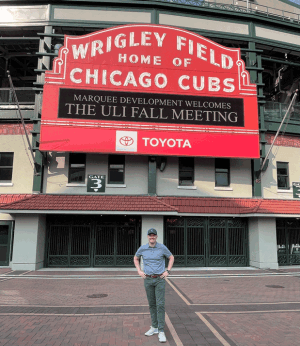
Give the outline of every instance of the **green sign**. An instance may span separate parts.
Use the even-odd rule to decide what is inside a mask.
[[[294,182],[292,183],[293,189],[293,198],[300,198],[300,182]]]
[[[87,192],[92,192],[96,193],[105,192],[105,184],[106,176],[104,175],[93,174],[89,174],[88,177],[87,188]]]

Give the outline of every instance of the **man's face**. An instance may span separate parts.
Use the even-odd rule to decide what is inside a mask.
[[[150,244],[155,244],[158,236],[154,234],[150,234],[149,236],[148,234],[148,240]]]

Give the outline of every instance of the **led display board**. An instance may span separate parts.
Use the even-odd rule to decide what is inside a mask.
[[[194,33],[182,29],[159,25],[126,25],[108,29],[82,36],[66,36],[64,44],[53,64],[53,71],[46,71],[42,110],[40,151],[49,151],[120,153],[154,155],[197,156],[259,158],[258,108],[257,104],[256,85],[250,83],[250,77],[240,56],[240,50],[225,47]]]

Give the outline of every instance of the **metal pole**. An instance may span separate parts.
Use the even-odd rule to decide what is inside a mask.
[[[291,108],[297,95],[298,91],[298,89],[297,89],[294,94],[289,106],[283,119],[279,127],[271,145],[267,154],[261,166],[260,171],[261,173],[263,169],[267,159],[272,149],[282,127],[285,120],[290,111]]]
[[[8,77],[11,89],[15,102],[16,102],[18,111],[21,121],[26,137],[28,144],[30,152],[31,153],[34,165],[34,174],[37,175],[35,164],[36,163],[32,148],[27,132],[24,120],[20,110],[20,107],[15,90],[13,84],[10,74],[10,72],[11,71],[7,70]]]

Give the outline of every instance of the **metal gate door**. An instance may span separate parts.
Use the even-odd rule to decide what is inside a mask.
[[[0,266],[8,266],[9,264],[10,251],[11,243],[11,222],[7,222],[3,221],[5,222],[1,222],[0,227]]]
[[[238,218],[208,218],[208,239],[209,243],[208,250],[208,266],[244,266],[248,265],[248,234],[245,220]]]
[[[195,218],[197,217],[183,218],[167,218],[165,229],[165,241],[166,245],[175,256],[175,266],[244,266],[248,265],[248,237],[246,224],[245,220],[236,218]]]
[[[276,222],[277,244],[278,252],[278,265],[300,265],[300,221],[296,219],[277,219]]]
[[[103,222],[100,224],[98,218],[93,218],[86,219],[82,218],[81,222],[86,223],[81,225],[59,224],[49,226],[46,251],[46,265],[50,267],[88,267],[93,266],[97,267],[110,266],[133,266],[133,257],[140,243],[140,228],[138,220],[134,218],[128,221],[116,222]],[[67,219],[66,222],[72,222]]]
[[[94,266],[98,267],[109,266],[133,266],[133,257],[139,245],[140,234],[136,226],[137,225],[128,225],[108,224],[106,225],[100,225],[96,226],[95,235],[94,260]]]
[[[49,267],[87,267],[91,266],[91,226],[87,225],[51,225],[50,228],[48,240],[47,263]]]

